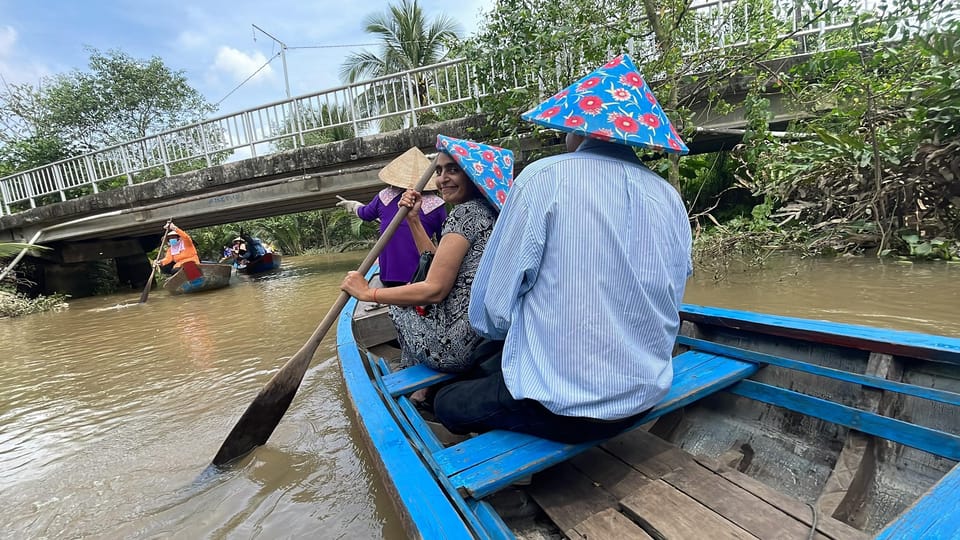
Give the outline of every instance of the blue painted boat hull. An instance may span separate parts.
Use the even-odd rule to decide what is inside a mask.
[[[271,252],[260,258],[254,260],[243,266],[237,266],[238,273],[248,275],[252,275],[271,271],[279,268],[281,264],[281,254]]]

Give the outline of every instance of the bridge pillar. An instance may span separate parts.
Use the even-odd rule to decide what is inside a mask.
[[[75,298],[90,296],[94,295],[96,291],[96,282],[94,278],[98,273],[97,264],[93,262],[69,263],[55,263],[34,259],[34,272],[27,278],[36,283],[31,292],[37,294],[50,295],[56,293],[63,293]]]
[[[142,289],[146,284],[147,279],[150,277],[151,269],[150,263],[144,254],[118,257],[114,259],[116,266],[118,282],[121,289],[130,288],[136,290]]]

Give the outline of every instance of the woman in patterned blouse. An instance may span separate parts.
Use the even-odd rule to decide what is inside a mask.
[[[471,353],[483,340],[471,327],[468,317],[470,289],[483,251],[494,226],[499,205],[488,200],[491,185],[481,169],[503,177],[504,171],[509,175],[512,170],[512,157],[507,150],[471,142],[445,138],[446,143],[436,162],[436,182],[444,201],[453,207],[443,224],[439,244],[435,246],[418,218],[422,194],[412,190],[405,191],[398,205],[410,208],[407,219],[419,252],[432,251],[435,255],[425,279],[405,286],[386,288],[369,288],[363,275],[357,272],[349,272],[340,288],[360,300],[390,305],[390,314],[397,328],[401,347],[401,365],[406,366],[422,363],[433,369],[446,372],[462,372],[471,368]],[[502,200],[506,184],[500,191]]]

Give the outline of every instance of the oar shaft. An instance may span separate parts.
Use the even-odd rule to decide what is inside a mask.
[[[267,441],[289,406],[317,349],[350,297],[346,292],[341,292],[332,306],[308,340],[264,386],[228,435],[212,462],[213,466],[222,466],[240,458]],[[409,208],[401,207],[361,264],[357,271],[365,275],[409,212]],[[436,160],[435,156],[429,167],[423,174],[413,189],[421,192],[435,171]]]

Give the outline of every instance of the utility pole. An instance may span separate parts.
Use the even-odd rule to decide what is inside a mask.
[[[300,124],[299,106],[296,100],[292,100],[289,83],[286,56],[287,45],[277,38],[264,30],[255,24],[251,24],[253,28],[259,31],[280,45],[281,49],[280,52],[284,77],[286,95],[287,99],[292,105],[292,124],[295,132],[294,147],[297,147],[297,141],[299,141],[300,146],[304,146],[304,142],[303,133]]]
[[[253,28],[259,31],[279,44],[281,48],[280,52],[284,77],[286,96],[289,100],[291,98],[291,94],[289,84],[287,67],[286,56],[287,45],[283,42],[261,28],[255,24],[251,24]]]

